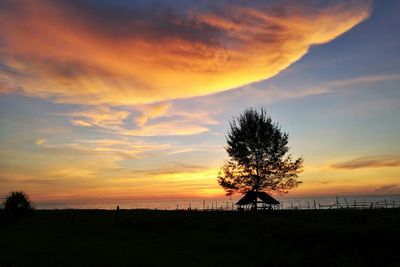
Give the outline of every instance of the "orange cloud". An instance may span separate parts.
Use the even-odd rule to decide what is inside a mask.
[[[136,108],[141,114],[135,118],[136,126],[133,128],[127,128],[128,123],[124,123],[131,114],[131,113],[125,110],[119,110],[104,106],[98,106],[66,114],[61,114],[72,117],[70,120],[73,125],[84,127],[99,127],[110,131],[118,135],[135,136],[152,136],[193,135],[209,131],[206,125],[213,125],[219,123],[210,117],[210,114],[206,112],[187,112],[172,108],[172,104],[168,103],[159,103],[150,105],[142,105]],[[160,121],[150,121],[156,118],[164,118]]]
[[[0,10],[0,28],[2,43],[0,47],[1,60],[4,67],[0,72],[0,92],[13,90],[28,96],[52,99],[61,103],[129,105],[204,95],[229,89],[272,77],[303,56],[312,45],[325,43],[344,33],[368,17],[371,6],[369,1],[345,1],[326,6],[280,1],[272,4],[259,1],[240,5],[236,2],[215,3],[202,1],[205,7],[193,7],[182,10],[172,3],[131,9],[109,10],[74,1],[20,1],[4,1]],[[144,117],[142,123],[148,119]]]
[[[187,122],[192,124],[215,125],[220,123],[211,117],[212,113],[211,112],[197,111],[190,111],[190,112],[175,108],[172,103],[159,103],[147,105],[142,105],[137,108],[142,114],[134,119],[139,127],[145,127],[151,119],[161,118],[168,119],[174,119],[180,123]]]
[[[94,125],[86,121],[82,120],[73,120],[75,119],[71,120],[71,123],[76,126],[91,127]]]
[[[139,126],[143,126],[151,119],[159,117],[166,115],[167,111],[168,111],[172,104],[170,103],[157,103],[159,104],[142,106],[140,109],[141,109],[142,114],[136,118],[136,121]]]
[[[75,125],[90,127],[91,126],[99,126],[103,127],[121,125],[125,119],[129,116],[130,113],[126,111],[113,110],[106,106],[100,106],[93,109],[89,109],[82,111],[77,112],[73,112],[67,115],[76,118],[81,118],[77,120],[74,119],[70,121]]]

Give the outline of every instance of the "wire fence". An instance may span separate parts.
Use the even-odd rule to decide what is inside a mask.
[[[301,202],[295,203],[292,202],[288,203],[282,203],[272,208],[280,210],[308,210],[317,209],[321,210],[338,209],[373,209],[396,208],[400,208],[400,201],[398,200],[385,199],[377,201],[357,200],[349,201],[345,198],[342,199],[336,198],[336,201],[331,203],[326,203],[322,204],[314,200],[310,201],[306,201],[306,203],[299,203]]]
[[[277,205],[271,205],[263,203],[258,203],[257,208],[259,210],[318,210],[341,209],[393,209],[400,208],[400,201],[391,199],[385,199],[377,201],[357,200],[350,201],[345,198],[341,199],[340,200],[337,196],[336,201],[332,201],[331,203],[326,203],[326,202],[322,204],[316,200],[307,201],[303,202],[289,202],[291,201],[282,202]],[[201,207],[192,208],[190,202],[187,207],[177,205],[176,210],[183,210],[206,211],[225,211],[248,210],[254,210],[254,205],[250,204],[251,205],[236,206],[234,202],[209,202],[203,201],[203,206]]]

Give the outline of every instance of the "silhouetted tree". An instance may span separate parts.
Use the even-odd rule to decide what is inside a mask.
[[[227,147],[225,148],[230,158],[220,169],[218,176],[218,182],[225,190],[228,196],[237,193],[245,193],[249,191],[275,191],[281,194],[287,193],[289,189],[296,187],[302,182],[297,179],[302,167],[303,160],[301,157],[295,160],[293,160],[290,154],[286,155],[289,151],[288,140],[288,134],[282,131],[277,123],[273,123],[271,119],[262,108],[260,113],[253,109],[247,109],[238,117],[233,119],[230,125],[230,130],[227,135]]]
[[[17,212],[21,212],[31,210],[32,208],[29,198],[25,192],[21,191],[13,191],[9,193],[9,194],[6,198],[5,202],[4,203],[4,208],[6,211]]]

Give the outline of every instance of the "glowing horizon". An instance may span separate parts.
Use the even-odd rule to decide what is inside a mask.
[[[395,1],[381,2],[355,0],[299,3],[295,1],[257,1],[217,3],[213,1],[128,1],[14,1],[4,0],[0,5],[0,196],[12,190],[24,190],[36,201],[71,199],[217,198],[225,196],[216,179],[218,168],[226,158],[224,137],[232,117],[238,115],[247,107],[264,107],[275,122],[288,132],[293,155],[305,157],[304,173],[299,176],[304,183],[288,194],[292,196],[354,194],[400,194],[400,144],[396,135],[400,129],[400,97],[398,89],[400,82],[399,46],[400,36],[396,34],[400,21],[394,10],[400,6]]]

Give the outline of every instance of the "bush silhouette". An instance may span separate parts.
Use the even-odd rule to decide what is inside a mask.
[[[25,192],[21,191],[13,191],[9,193],[9,194],[6,198],[6,199],[4,203],[4,208],[6,211],[15,212],[22,212],[32,210],[32,206],[30,201],[29,198]]]

